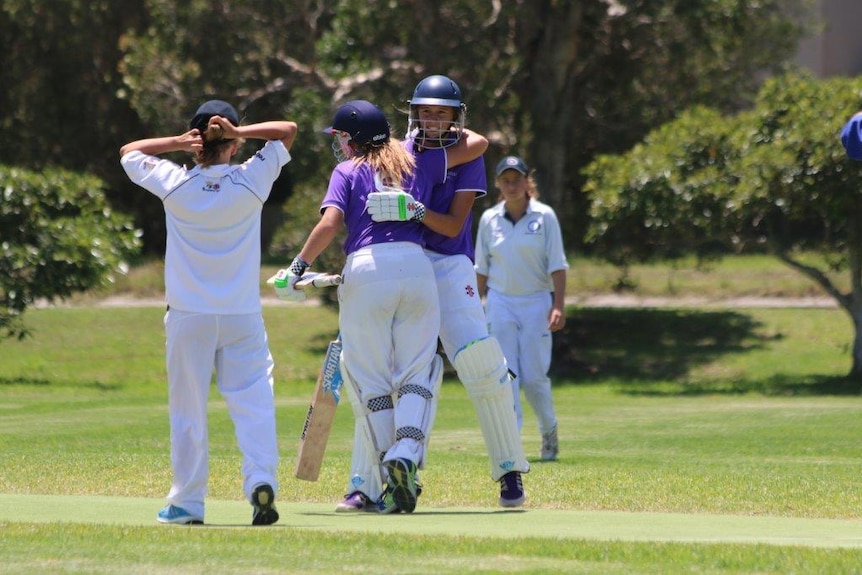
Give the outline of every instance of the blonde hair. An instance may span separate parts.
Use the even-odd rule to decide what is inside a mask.
[[[411,176],[415,169],[415,159],[401,144],[399,140],[390,137],[386,144],[379,145],[355,146],[356,155],[352,159],[355,165],[368,164],[381,178],[388,185],[401,186],[405,178]]]
[[[193,157],[196,164],[202,167],[207,167],[213,165],[220,160],[225,149],[235,145],[241,145],[244,139],[231,140],[223,139],[223,129],[216,124],[211,124],[201,135],[203,142],[203,149],[193,151]]]

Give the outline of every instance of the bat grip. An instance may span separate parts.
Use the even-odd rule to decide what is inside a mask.
[[[340,284],[342,280],[341,276],[337,274],[330,274],[332,275],[327,275],[316,278],[312,281],[312,285],[316,287],[324,287],[335,286]]]
[[[342,277],[338,274],[320,274],[313,277],[300,279],[296,285],[297,288],[302,289],[309,287],[326,287],[338,285],[342,282]]]

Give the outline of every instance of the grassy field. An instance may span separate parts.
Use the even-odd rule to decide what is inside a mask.
[[[692,259],[686,259],[673,263],[659,263],[632,266],[628,274],[629,288],[624,293],[643,296],[696,296],[711,299],[749,296],[770,297],[801,297],[824,296],[822,290],[810,280],[773,257],[762,255],[731,256],[703,265]],[[619,269],[605,262],[570,254],[567,293],[573,296],[584,296],[612,293],[618,286],[621,273]],[[161,297],[163,290],[163,267],[160,261],[134,266],[127,275],[118,277],[115,283],[107,289],[74,298],[79,302],[92,302],[109,295],[124,294],[141,297]],[[849,287],[849,273],[826,271],[826,275],[842,290]],[[830,263],[821,256],[812,254],[800,257],[807,263],[829,271]],[[279,263],[283,266],[290,262],[276,262],[264,265],[261,276],[265,279],[277,271]],[[272,289],[261,283],[264,293],[268,295]]]
[[[781,262],[775,257],[763,255],[730,256],[716,261],[699,264],[694,258],[688,258],[672,263],[662,263],[633,265],[629,271],[628,280],[630,287],[627,292],[643,296],[696,296],[712,299],[739,297],[810,297],[823,295],[822,289],[811,280]],[[607,293],[614,290],[619,282],[621,272],[618,268],[600,261],[574,256],[569,257],[572,268],[568,280],[568,293],[584,295]],[[849,272],[834,271],[830,260],[815,254],[803,254],[798,256],[801,261],[824,270],[824,274],[841,289],[849,289]]]
[[[349,468],[352,418],[348,405],[340,406],[320,481],[311,484],[291,478],[296,443],[322,354],[338,323],[335,311],[322,307],[280,305],[264,309],[276,363],[276,392],[282,453],[280,472],[282,521],[272,529],[245,527],[250,510],[240,495],[239,458],[223,403],[214,390],[211,399],[211,508],[220,526],[195,529],[158,526],[154,520],[170,482],[161,307],[65,307],[31,310],[25,316],[34,336],[25,341],[0,341],[0,534],[0,573],[194,573],[375,572],[432,573],[862,573],[862,442],[862,403],[858,384],[846,381],[851,327],[842,311],[826,309],[635,310],[570,308],[565,348],[558,349],[554,392],[560,423],[561,458],[557,463],[538,463],[539,436],[528,408],[522,438],[534,468],[526,478],[528,503],[522,512],[499,512],[475,415],[460,384],[450,376],[444,383],[420,507],[413,516],[344,518],[331,512],[344,490]]]

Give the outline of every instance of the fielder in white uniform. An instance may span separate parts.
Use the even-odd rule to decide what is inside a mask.
[[[519,388],[523,391],[537,417],[539,430],[542,436],[541,460],[555,460],[558,454],[557,423],[548,373],[551,361],[552,334],[565,326],[564,305],[567,263],[559,223],[553,209],[537,200],[538,194],[535,184],[524,161],[515,155],[503,158],[496,168],[496,183],[503,201],[483,213],[477,231],[475,266],[480,294],[486,295],[486,311],[490,333],[498,339],[510,366],[517,376],[512,382],[519,429],[523,422]]]
[[[189,130],[181,135],[132,141],[121,148],[121,164],[132,181],[163,200],[166,222],[165,286],[168,311],[165,316],[167,369],[173,479],[166,506],[157,514],[158,522],[177,524],[203,523],[208,479],[208,438],[207,405],[211,379],[215,371],[217,388],[225,399],[242,456],[243,493],[252,506],[252,525],[270,525],[279,519],[274,502],[278,487],[278,456],[272,374],[273,364],[261,311],[260,294],[260,240],[262,207],[283,167],[290,161],[289,149],[298,129],[294,122],[276,121],[240,126],[237,111],[228,103],[214,99],[203,104],[190,122]],[[244,138],[268,140],[265,145],[242,165],[229,165]],[[190,169],[155,156],[178,151],[192,152],[197,166]]]
[[[504,507],[518,507],[526,500],[521,474],[529,471],[518,428],[508,368],[500,345],[489,333],[477,286],[476,274],[473,266],[472,209],[475,198],[487,194],[484,159],[480,157],[462,165],[450,167],[444,184],[436,186],[426,207],[425,228],[426,252],[434,268],[440,302],[441,320],[440,339],[447,356],[455,368],[476,409],[489,457],[491,478],[500,484],[499,504]],[[420,155],[427,150],[450,147],[458,143],[464,131],[466,107],[457,84],[445,75],[431,75],[418,83],[409,102],[408,137],[413,143],[414,153]],[[385,201],[386,195],[380,194],[369,197],[369,203]],[[351,506],[349,495],[338,509]]]

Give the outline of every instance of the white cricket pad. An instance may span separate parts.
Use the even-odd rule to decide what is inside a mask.
[[[457,352],[452,362],[475,407],[490,459],[490,470],[492,479],[496,481],[510,471],[528,472],[530,468],[525,456],[518,428],[514,405],[514,397],[507,364],[498,341],[492,336],[466,344]]]
[[[416,462],[420,469],[424,468],[425,454],[436,414],[440,386],[443,374],[443,360],[436,353],[432,362],[428,381],[420,383],[405,383],[399,388],[396,414],[396,438],[395,446],[386,454],[385,459],[404,457]],[[400,440],[414,440],[404,442]]]
[[[374,411],[362,400],[361,392],[346,368],[342,355],[340,363],[341,374],[353,409],[355,421],[353,450],[351,462],[351,475],[348,494],[354,491],[361,491],[374,502],[380,497],[385,476],[384,470],[381,464],[381,455],[394,441],[394,428],[391,409]]]
[[[508,382],[508,368],[499,343],[495,337],[489,336],[469,343],[456,352],[455,357],[452,362],[457,371],[459,376],[466,385],[466,381],[487,380],[499,383]]]
[[[423,424],[425,431],[425,436],[423,442],[423,455],[420,461],[420,468],[424,468],[425,459],[424,454],[427,453],[430,436],[435,421],[437,408],[439,401],[439,393],[443,375],[443,362],[442,358],[439,354],[435,354],[435,356],[429,380],[432,392],[432,398],[428,405]]]

